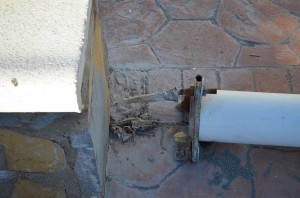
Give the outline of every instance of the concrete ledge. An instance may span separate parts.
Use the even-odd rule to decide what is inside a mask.
[[[0,11],[0,112],[80,112],[82,108],[81,90],[83,75],[85,64],[86,47],[88,39],[89,22],[92,4],[92,0],[54,0],[50,1],[44,0],[18,0],[14,1],[8,0],[2,0]]]

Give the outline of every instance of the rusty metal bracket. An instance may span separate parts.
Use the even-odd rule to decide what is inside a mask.
[[[194,99],[191,106],[194,110],[194,116],[192,117],[192,121],[191,125],[195,125],[193,126],[192,141],[192,162],[197,162],[199,161],[200,153],[199,133],[200,127],[200,118],[201,104],[201,100],[203,93],[204,88],[203,83],[204,85],[204,79],[201,75],[197,75],[196,77],[195,84],[194,95]]]

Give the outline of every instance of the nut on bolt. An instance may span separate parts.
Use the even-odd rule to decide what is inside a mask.
[[[189,149],[189,139],[188,135],[184,132],[176,132],[178,133],[174,134],[174,139],[176,143],[177,148],[174,154],[174,159],[178,161],[180,161],[187,160],[188,156],[187,154]]]

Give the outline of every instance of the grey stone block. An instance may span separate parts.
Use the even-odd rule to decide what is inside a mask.
[[[80,133],[77,133],[71,136],[70,138],[71,146],[74,148],[80,148],[93,149],[93,145],[91,137],[88,131],[84,131]]]
[[[11,113],[0,113],[0,126],[3,127],[19,127],[21,124],[21,122],[20,118],[17,114]]]
[[[5,153],[4,154],[5,151],[3,146],[1,144],[0,147],[0,170],[6,170],[6,166]]]
[[[15,172],[7,171],[0,171],[0,198],[10,198],[13,192],[15,181],[16,183],[17,178],[17,174]]]
[[[99,178],[97,172],[95,159],[93,150],[81,149],[80,149],[77,154],[75,165],[74,169],[79,181],[80,186],[82,195],[83,198],[99,197],[100,191],[100,183]]]

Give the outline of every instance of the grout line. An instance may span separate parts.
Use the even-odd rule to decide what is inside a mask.
[[[158,34],[161,30],[162,32],[162,28],[163,30],[169,23],[170,21],[171,20],[166,18],[164,22],[163,22],[155,33],[156,34]]]
[[[253,84],[254,91],[257,92],[257,84],[256,80],[255,69],[252,69],[252,72]]]
[[[184,87],[184,81],[183,70],[180,70],[181,74],[181,89],[185,88]]]
[[[255,172],[253,168],[253,165],[251,161],[250,153],[253,148],[250,148],[247,152],[247,167],[249,172],[250,172],[249,176],[250,190],[250,194],[251,198],[255,198],[256,196],[255,184],[254,180]]]
[[[221,82],[220,71],[216,71],[217,85],[219,90],[220,88],[221,90]]]
[[[150,44],[149,43],[147,44],[155,57],[160,65],[161,65],[161,62],[154,50]]]
[[[290,93],[294,94],[294,91],[292,83],[292,76],[289,69],[287,68],[285,69],[287,76],[286,74],[286,78],[287,78],[290,91]]]
[[[168,13],[158,1],[159,0],[155,0],[155,2],[158,8],[160,8],[164,15],[167,20],[173,19],[172,18]]]
[[[220,6],[222,0],[219,0],[218,4],[214,13],[213,18],[212,18],[215,24],[215,25],[219,26],[219,24],[217,18],[219,14],[219,10]]]
[[[233,66],[235,69],[237,64],[237,63],[240,57],[240,54],[243,46],[241,43],[240,46],[236,56],[235,59]]]

